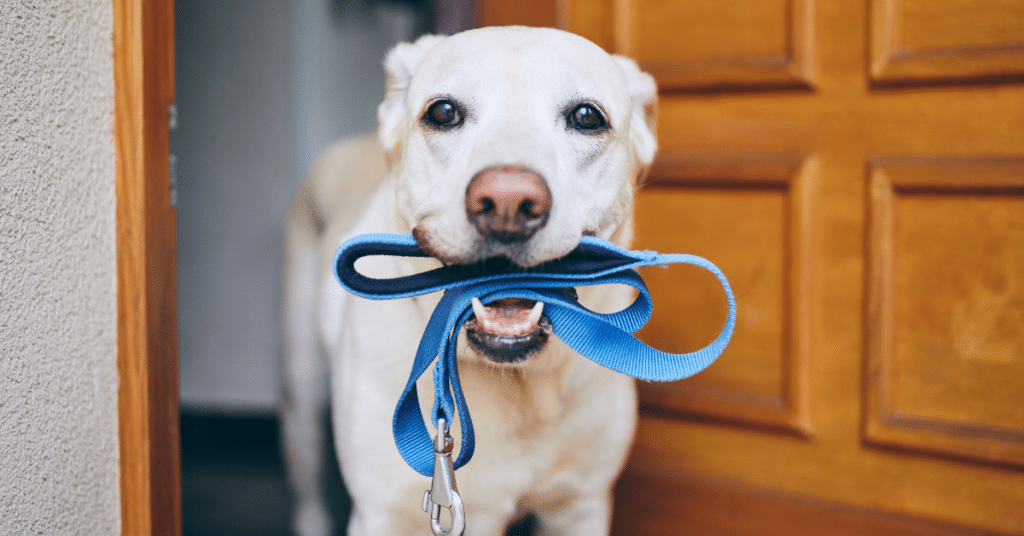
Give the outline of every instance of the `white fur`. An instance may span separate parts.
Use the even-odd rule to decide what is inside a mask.
[[[324,460],[319,414],[329,402],[340,466],[354,505],[347,533],[352,536],[427,534],[430,528],[419,503],[430,482],[407,466],[398,453],[391,434],[392,413],[408,374],[419,338],[439,296],[373,302],[346,294],[334,279],[330,258],[346,237],[369,232],[408,233],[418,227],[446,258],[471,263],[500,253],[527,267],[571,252],[585,233],[628,246],[631,239],[633,190],[655,155],[655,84],[628,59],[609,55],[585,39],[559,30],[512,27],[478,29],[450,37],[428,36],[393,49],[385,61],[388,78],[387,94],[379,109],[379,146],[370,138],[345,141],[330,149],[310,175],[288,221],[283,293],[285,341],[283,431],[289,474],[297,501],[295,524],[300,536],[324,536],[331,526],[317,482]],[[477,434],[476,455],[455,477],[466,506],[467,536],[500,536],[513,518],[529,510],[538,516],[541,534],[593,536],[609,532],[610,492],[632,440],[636,408],[634,381],[580,357],[553,336],[544,349],[524,366],[498,366],[477,355],[460,336],[460,373]],[[553,200],[549,221],[524,245],[503,245],[483,239],[466,218],[465,199],[468,182],[481,170],[500,165],[524,166],[545,178]],[[564,106],[580,99],[599,104],[612,128],[605,136],[587,136],[566,127]],[[468,106],[464,126],[447,133],[425,128],[420,117],[437,96],[451,97]],[[438,260],[380,257],[360,260],[359,270],[376,277],[395,277],[438,266]],[[632,294],[619,288],[580,289],[581,301],[598,310],[617,310],[627,304]],[[420,379],[421,404],[430,407],[430,373]]]

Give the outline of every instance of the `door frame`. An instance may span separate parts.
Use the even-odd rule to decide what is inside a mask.
[[[121,533],[127,535],[181,535],[181,528],[176,257],[176,215],[170,199],[169,107],[174,102],[174,0],[113,0],[114,134],[116,153],[116,224],[117,232],[118,396],[120,463]]]

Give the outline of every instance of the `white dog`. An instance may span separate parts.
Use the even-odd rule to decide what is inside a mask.
[[[391,428],[393,410],[406,382],[418,342],[439,296],[373,302],[347,294],[334,279],[332,256],[345,238],[369,232],[411,233],[431,258],[374,257],[360,260],[359,270],[374,277],[397,277],[448,264],[467,264],[502,255],[524,268],[561,257],[574,249],[585,234],[630,246],[634,189],[655,156],[656,86],[630,59],[610,55],[586,39],[554,29],[509,27],[472,30],[450,37],[428,36],[393,49],[386,58],[387,93],[378,111],[379,137],[340,142],[319,161],[298,197],[288,222],[284,282],[285,336],[283,434],[290,477],[296,496],[295,530],[303,536],[320,536],[331,530],[319,483],[325,455],[319,417],[329,401],[338,459],[354,505],[347,534],[357,536],[427,534],[430,528],[420,500],[431,482],[406,465],[394,445]],[[479,307],[459,336],[459,371],[477,433],[476,456],[455,475],[465,506],[468,536],[501,536],[515,519],[530,515],[540,534],[595,536],[609,533],[612,488],[630,446],[635,428],[636,398],[633,379],[601,367],[572,351],[553,335],[540,303],[505,299]],[[619,310],[633,298],[630,289],[581,287],[579,300],[595,310]],[[430,373],[418,385],[429,409]]]

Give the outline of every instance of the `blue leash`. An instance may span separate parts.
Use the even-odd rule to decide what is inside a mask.
[[[352,238],[341,245],[335,257],[336,275],[343,288],[360,297],[379,300],[410,297],[442,290],[446,291],[433,312],[421,339],[409,379],[396,407],[393,422],[394,441],[406,462],[421,475],[432,476],[436,451],[421,414],[416,382],[437,357],[433,374],[435,391],[433,417],[451,422],[457,410],[462,428],[461,448],[453,466],[458,469],[472,458],[475,443],[472,423],[459,380],[456,353],[457,334],[472,312],[471,298],[476,297],[484,304],[505,298],[520,298],[544,302],[544,312],[558,337],[571,348],[596,363],[635,378],[656,381],[672,381],[690,376],[709,366],[724,350],[735,327],[736,307],[731,289],[722,271],[700,256],[625,250],[603,240],[584,236],[579,246],[565,257],[526,270],[500,258],[469,266],[446,266],[415,275],[386,279],[372,279],[359,274],[353,265],[362,256],[381,255],[427,257],[410,235],[368,234]],[[723,287],[729,304],[725,325],[716,339],[698,351],[682,354],[665,353],[646,345],[631,335],[646,323],[652,312],[651,296],[636,268],[677,263],[693,264],[714,273]],[[640,292],[632,305],[617,313],[601,314],[583,307],[568,290],[576,286],[625,284]]]

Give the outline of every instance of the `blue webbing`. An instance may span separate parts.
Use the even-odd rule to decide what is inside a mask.
[[[520,298],[544,302],[544,311],[556,335],[571,348],[596,363],[635,378],[656,381],[672,381],[690,376],[709,366],[724,350],[735,327],[736,307],[731,289],[721,270],[700,256],[625,250],[603,240],[584,236],[579,246],[567,256],[527,270],[498,259],[474,266],[447,266],[419,274],[391,279],[372,279],[359,274],[353,266],[359,257],[377,255],[427,257],[410,235],[368,234],[352,238],[341,245],[335,257],[335,272],[341,285],[352,294],[371,299],[399,299],[444,290],[444,294],[433,312],[418,347],[409,379],[396,407],[393,422],[394,441],[406,462],[421,475],[432,476],[435,449],[420,410],[416,381],[437,357],[433,373],[435,397],[432,416],[449,420],[458,411],[462,430],[461,448],[454,464],[458,469],[471,459],[474,448],[473,426],[459,380],[455,346],[459,329],[472,313],[472,296],[486,304],[504,298]],[[716,339],[702,349],[686,354],[665,353],[642,343],[631,334],[645,325],[652,312],[651,296],[636,268],[677,263],[693,264],[714,273],[722,285],[729,303],[726,324]],[[625,284],[640,292],[632,305],[617,313],[601,314],[581,306],[564,288],[606,284]]]

